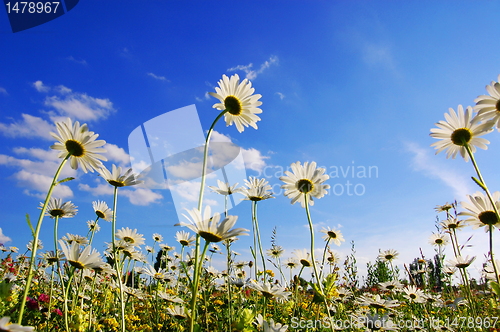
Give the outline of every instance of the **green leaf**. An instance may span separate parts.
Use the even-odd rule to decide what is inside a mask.
[[[58,181],[56,185],[66,182],[76,179],[73,177],[68,177],[64,179],[63,179],[59,181]]]
[[[487,191],[487,188],[486,187],[481,181],[474,177],[471,177],[473,181],[485,191]]]
[[[494,293],[498,296],[500,296],[500,286],[497,282],[493,281],[491,281],[490,280],[489,285],[492,289]]]
[[[26,220],[31,230],[33,238],[35,237],[35,232],[33,227],[31,223],[29,214],[26,214]]]

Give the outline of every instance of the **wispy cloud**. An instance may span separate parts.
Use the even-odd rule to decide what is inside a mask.
[[[254,79],[260,74],[273,65],[277,65],[279,61],[278,57],[273,55],[270,58],[260,65],[259,69],[255,70],[253,68],[253,63],[251,63],[247,65],[239,65],[228,69],[229,72],[242,71],[246,73],[246,78],[250,80]]]
[[[157,80],[166,81],[168,82],[169,81],[165,78],[167,77],[155,75],[154,73],[150,72],[148,72],[147,75]]]
[[[280,92],[276,92],[275,94],[277,94],[282,101],[285,97],[285,95],[284,94]]]
[[[48,132],[55,132],[55,126],[49,123],[45,120],[39,117],[34,116],[27,114],[21,114],[23,120],[11,122],[10,124],[0,123],[0,132],[4,135],[11,138],[17,137],[36,138],[53,139]]]
[[[78,60],[73,57],[74,56],[70,56],[66,58],[66,60],[74,62],[78,64],[85,65],[87,65],[86,59],[85,61],[84,59]]]
[[[50,89],[51,88],[45,85],[44,85],[42,81],[39,80],[33,83],[33,87],[39,92],[48,92]]]
[[[0,94],[7,95],[8,95],[8,93],[6,89],[2,87],[0,87]]]
[[[435,158],[431,158],[429,150],[421,147],[415,143],[409,142],[404,145],[408,151],[413,154],[412,165],[416,171],[420,171],[429,176],[440,180],[454,191],[455,195],[460,199],[465,199],[467,194],[474,192],[467,184],[470,180],[468,178],[450,168],[440,164]]]
[[[8,242],[12,241],[11,238],[3,234],[3,231],[1,227],[0,230],[0,244],[4,244]]]

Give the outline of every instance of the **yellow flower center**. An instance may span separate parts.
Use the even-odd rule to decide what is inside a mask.
[[[113,186],[118,187],[122,187],[126,185],[123,182],[114,180],[108,180],[108,183],[112,185]]]
[[[498,219],[495,213],[496,212],[490,211],[483,211],[485,212],[481,212],[478,216],[478,218],[483,224],[488,225],[494,225],[498,223]]]
[[[454,130],[452,134],[451,135],[451,141],[456,145],[460,146],[464,146],[471,140],[472,136],[472,132],[467,128],[461,128]]]
[[[500,112],[500,99],[499,99],[496,104],[495,107],[497,112]]]
[[[390,260],[394,258],[394,256],[390,254],[386,254],[388,255],[385,255],[385,259],[388,260]]]
[[[72,260],[69,261],[70,265],[71,265],[78,269],[84,269],[85,266],[80,262],[78,261],[70,261]]]
[[[239,100],[239,99],[234,96],[230,95],[231,96],[227,96],[224,100],[224,104],[225,108],[230,114],[235,115],[240,115],[242,111],[242,106]]]
[[[129,237],[124,237],[123,240],[128,243],[133,243],[135,242],[133,238]]]
[[[307,267],[311,266],[311,264],[308,260],[302,259],[301,258],[300,262],[303,266]]]
[[[438,244],[442,244],[443,242],[443,240],[439,238],[435,240],[435,243]]]
[[[332,231],[328,231],[327,233],[330,238],[337,238],[337,234],[336,233]]]
[[[207,241],[210,242],[220,242],[222,239],[222,237],[216,234],[210,233],[211,232],[200,231],[198,234]]]
[[[66,150],[73,156],[76,157],[81,157],[84,155],[85,151],[85,150],[82,144],[74,140],[67,140],[65,143]]]
[[[105,214],[101,211],[97,210],[95,212],[98,217],[102,219],[105,218]]]
[[[308,179],[299,179],[301,180],[297,181],[296,186],[299,191],[306,194],[312,191],[314,187],[313,183]]]
[[[185,240],[180,240],[180,244],[183,246],[188,246],[189,244],[189,242]]]
[[[65,214],[63,210],[61,209],[53,209],[48,213],[53,217],[61,217]]]

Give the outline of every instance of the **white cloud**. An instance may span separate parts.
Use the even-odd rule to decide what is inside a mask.
[[[460,173],[454,171],[448,167],[445,167],[437,162],[435,158],[430,158],[428,150],[422,148],[414,143],[406,143],[406,149],[413,154],[412,164],[415,170],[424,172],[426,174],[441,181],[453,190],[458,199],[465,199],[467,195],[472,192],[470,187],[465,183],[469,183],[469,179]]]
[[[106,156],[110,162],[111,161],[118,162],[122,166],[128,167],[130,164],[130,156],[126,153],[124,149],[117,146],[117,145],[109,143],[107,143],[102,147],[107,150]]]
[[[92,195],[96,196],[107,195],[113,195],[114,190],[112,186],[107,183],[103,184],[102,183],[97,185],[97,187],[91,187],[90,185],[86,184],[81,184],[81,182],[78,186],[79,190],[80,190],[92,193]]]
[[[165,81],[169,81],[165,78],[167,77],[155,75],[154,73],[150,72],[148,72],[147,75],[157,80]]]
[[[73,57],[74,56],[70,56],[66,58],[67,60],[83,65],[87,65],[87,64],[86,60],[82,59],[83,60],[78,60]]]
[[[286,97],[285,96],[284,94],[280,92],[276,92],[275,95],[276,93],[279,97],[281,101],[282,100]]]
[[[149,189],[137,188],[133,190],[122,190],[120,193],[129,198],[130,203],[134,205],[145,206],[149,205],[153,203],[158,203],[163,197],[162,195],[155,192]]]
[[[8,95],[8,93],[6,89],[2,87],[0,87],[0,94]]]
[[[105,118],[111,113],[115,112],[112,102],[108,99],[95,98],[83,93],[71,92],[71,90],[61,85],[60,90],[65,89],[62,96],[55,96],[47,97],[44,105],[52,107],[57,110],[60,115],[65,116],[69,116],[79,120],[90,121]]]
[[[11,239],[11,238],[3,234],[3,231],[1,227],[0,229],[0,244],[5,244],[5,243],[13,241]]]
[[[33,85],[35,89],[39,92],[48,92],[50,89],[51,88],[45,85],[44,85],[42,81],[39,80],[35,82],[34,81]]]
[[[54,177],[30,172],[22,170],[14,174],[14,178],[18,180],[18,184],[29,189],[25,189],[24,193],[28,195],[37,197],[41,199],[44,199]],[[53,190],[52,196],[55,197],[64,199],[73,197],[73,191],[67,185],[63,184],[58,184]],[[36,192],[31,191],[35,190]]]
[[[259,69],[255,70],[251,69],[253,68],[253,63],[251,63],[247,65],[240,65],[228,69],[229,72],[240,71],[242,71],[246,73],[246,78],[250,80],[251,80],[255,79],[258,75],[262,73],[272,65],[278,64],[279,59],[278,58],[278,57],[273,55],[267,60],[262,64],[261,64]]]
[[[54,126],[41,118],[27,114],[22,114],[22,120],[8,124],[0,123],[0,130],[5,136],[12,137],[34,137],[48,139],[53,139],[49,133],[57,131]]]

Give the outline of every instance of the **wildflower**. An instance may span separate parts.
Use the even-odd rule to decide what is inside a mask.
[[[106,143],[104,140],[96,140],[99,135],[89,131],[86,124],[80,125],[78,121],[72,123],[71,119],[67,118],[66,122],[57,122],[56,125],[58,134],[52,133],[49,134],[58,141],[50,148],[61,151],[58,158],[66,158],[69,153],[70,155],[70,164],[72,169],[77,169],[79,164],[85,173],[99,169],[102,165],[101,160],[107,161],[105,157],[99,154],[107,151],[101,147]]]
[[[264,297],[269,298],[275,298],[278,300],[288,300],[288,297],[292,294],[288,290],[287,292],[285,288],[278,285],[271,284],[267,282],[257,282],[254,280],[250,280],[247,286],[260,292]]]
[[[326,240],[325,241],[331,240],[332,241],[338,246],[342,245],[341,244],[341,242],[345,242],[345,240],[342,234],[339,230],[333,229],[329,227],[321,229],[321,232],[326,234],[322,238]]]
[[[297,259],[303,267],[310,267],[312,266],[312,262],[310,253],[308,253],[306,249],[301,249],[303,250],[295,250],[294,253],[295,254]]]
[[[316,168],[316,162],[310,162],[312,163],[305,162],[303,166],[299,161],[290,165],[293,172],[285,171],[286,176],[279,177],[281,181],[286,183],[280,187],[285,190],[284,195],[291,198],[291,204],[295,204],[298,200],[300,202],[302,207],[305,208],[305,198],[303,194],[308,194],[309,202],[311,206],[314,204],[313,197],[320,199],[328,192],[325,190],[330,188],[330,186],[322,183],[330,178],[328,175],[324,174],[326,170],[323,168]]]
[[[467,222],[462,220],[458,220],[458,218],[452,217],[449,218],[441,222],[440,223],[440,224],[443,228],[447,230],[460,229],[468,225],[468,223]]]
[[[163,240],[163,236],[158,233],[154,233],[152,236],[153,240],[156,242],[162,242]]]
[[[158,296],[168,302],[181,304],[185,302],[180,298],[176,296],[171,295],[165,292],[166,291],[162,291],[158,293]]]
[[[184,231],[179,231],[177,232],[176,233],[176,240],[183,246],[189,246],[195,241],[195,237],[188,232]]]
[[[500,131],[500,82],[491,82],[491,84],[485,87],[490,96],[485,95],[481,95],[474,100],[476,104],[474,108],[478,113],[477,116],[483,121],[491,121],[496,125],[498,130]],[[497,79],[500,80],[500,74]]]
[[[34,327],[27,326],[23,326],[16,324],[9,323],[10,319],[10,317],[2,317],[0,320],[0,331],[13,332],[26,332],[35,331]]]
[[[458,269],[454,266],[444,266],[442,270],[443,272],[444,273],[449,276],[453,275],[456,271]]]
[[[386,309],[400,306],[397,300],[388,300],[384,299],[378,294],[375,295],[364,296],[360,296],[357,300],[358,303],[363,306],[369,306],[378,310],[381,309]]]
[[[122,167],[117,167],[113,163],[112,168],[112,172],[103,166],[98,171],[101,176],[110,184],[115,187],[120,187],[137,185],[143,182],[139,181],[137,176],[133,172],[131,167],[122,174]]]
[[[420,303],[424,303],[425,301],[425,294],[424,292],[413,285],[408,285],[410,286],[406,286],[403,290],[405,294],[404,297],[406,297],[411,302]]]
[[[26,246],[27,246],[27,249],[31,251],[33,248],[33,240],[30,240]],[[38,240],[37,243],[37,248],[38,250],[42,250],[43,248],[43,244],[41,240]]]
[[[264,320],[264,319],[260,313],[256,318],[258,327],[261,327],[263,332],[283,332],[287,331],[288,327],[288,325],[283,325],[279,323],[275,323],[273,319],[271,317],[269,321]]]
[[[133,230],[127,227],[128,228],[123,228],[119,230],[115,233],[117,238],[126,242],[131,245],[135,246],[139,246],[145,243],[144,239],[142,234],[137,233],[137,229]]]
[[[87,238],[79,235],[76,235],[67,233],[65,237],[64,235],[61,239],[65,241],[69,244],[76,243],[80,245],[85,245],[89,242]]]
[[[500,228],[500,223],[497,215],[493,206],[488,198],[481,192],[477,192],[473,195],[468,195],[470,203],[468,202],[461,202],[461,205],[468,211],[460,212],[459,216],[460,215],[465,215],[470,217],[466,221],[470,222],[471,226],[475,229],[486,226],[492,226]],[[492,196],[498,211],[500,208],[500,192],[496,191]],[[490,227],[486,227],[484,231],[489,231]]]
[[[447,158],[451,157],[454,159],[459,151],[466,162],[469,158],[465,146],[470,146],[471,152],[475,152],[476,146],[486,150],[489,141],[483,138],[478,137],[491,131],[492,123],[479,123],[480,119],[472,116],[472,107],[467,107],[465,114],[462,105],[458,105],[458,114],[450,107],[449,114],[445,113],[446,121],[441,121],[436,124],[439,128],[433,128],[430,135],[440,141],[432,144],[437,150],[436,154],[447,149]]]
[[[267,250],[267,254],[272,257],[277,258],[281,257],[281,256],[284,252],[284,250],[282,246],[278,246],[273,244],[272,248]]]
[[[100,226],[98,225],[96,221],[92,220],[88,220],[90,221],[87,221],[87,225],[90,231],[98,232],[100,230]]]
[[[378,258],[382,260],[382,261],[386,261],[386,262],[394,260],[399,254],[396,250],[390,249],[385,251],[384,251],[379,254]]]
[[[466,268],[474,261],[476,257],[474,256],[471,258],[468,257],[470,256],[466,256],[465,258],[461,256],[456,256],[456,258],[449,260],[448,261],[449,265],[455,266],[455,267],[464,269],[465,268]]]
[[[435,211],[438,212],[447,212],[454,207],[454,204],[445,203],[444,205],[438,205],[435,207]]]
[[[403,285],[397,280],[391,280],[389,281],[380,283],[379,286],[382,291],[392,291],[399,290],[403,288]]]
[[[235,184],[231,186],[226,181],[226,183],[219,180],[217,180],[218,185],[217,187],[213,186],[209,186],[209,188],[213,190],[212,191],[221,195],[227,196],[241,191],[241,188],[237,188],[238,184],[238,183]]]
[[[75,216],[78,210],[74,204],[70,201],[62,203],[62,199],[52,197],[49,201],[45,214],[46,216],[50,216],[52,218],[58,217],[61,218],[70,218]],[[44,203],[40,203],[40,209],[43,207]]]
[[[429,243],[433,245],[442,246],[444,246],[448,244],[449,240],[449,236],[447,234],[443,234],[437,233],[436,234],[432,234],[429,239]]]
[[[245,200],[258,201],[265,200],[273,197],[271,192],[269,192],[272,188],[268,183],[268,181],[264,179],[258,179],[254,177],[250,177],[249,180],[245,180],[245,184],[248,188],[242,188],[239,192],[246,196]]]
[[[496,282],[495,271],[491,261],[489,261],[483,268],[482,274],[484,277],[485,278],[489,280],[495,280]],[[500,265],[500,260],[495,260],[495,264],[498,268]]]
[[[167,313],[175,318],[180,319],[185,319],[189,317],[189,312],[182,306],[174,306],[174,308],[168,307],[167,309]]]
[[[149,276],[157,280],[161,280],[166,282],[170,282],[173,281],[174,277],[172,274],[160,268],[158,271],[153,267],[150,265],[145,266],[147,267],[143,267],[138,269],[138,273],[144,274]]]
[[[236,74],[228,78],[225,74],[218,83],[219,87],[215,87],[216,93],[210,92],[210,95],[220,100],[220,103],[213,104],[213,107],[222,111],[226,111],[224,115],[227,126],[235,124],[239,133],[243,132],[244,128],[250,126],[256,129],[258,128],[256,122],[262,120],[256,114],[262,113],[262,110],[257,107],[263,103],[259,100],[261,96],[260,94],[254,94],[255,89],[252,88],[252,84],[245,78],[240,84],[240,77]]]
[[[80,247],[77,243],[73,243],[68,247],[64,240],[59,240],[60,245],[68,263],[74,267],[80,269],[91,269],[103,263],[98,252],[94,249],[91,251],[91,246],[86,246],[83,251],[80,251]]]
[[[296,268],[298,264],[297,260],[292,257],[291,257],[286,260],[285,259],[284,266],[285,266],[291,269],[292,269]]]
[[[113,213],[113,212],[108,206],[106,202],[102,201],[94,201],[92,202],[93,208],[98,218],[103,219],[107,221],[112,221]]]
[[[247,235],[247,229],[237,228],[230,230],[236,222],[238,217],[236,216],[228,216],[220,222],[220,213],[215,213],[211,218],[211,209],[209,205],[205,209],[203,218],[198,209],[187,210],[190,217],[184,215],[189,221],[189,223],[180,222],[178,225],[187,227],[202,237],[208,242],[219,242],[225,239],[241,235]]]

